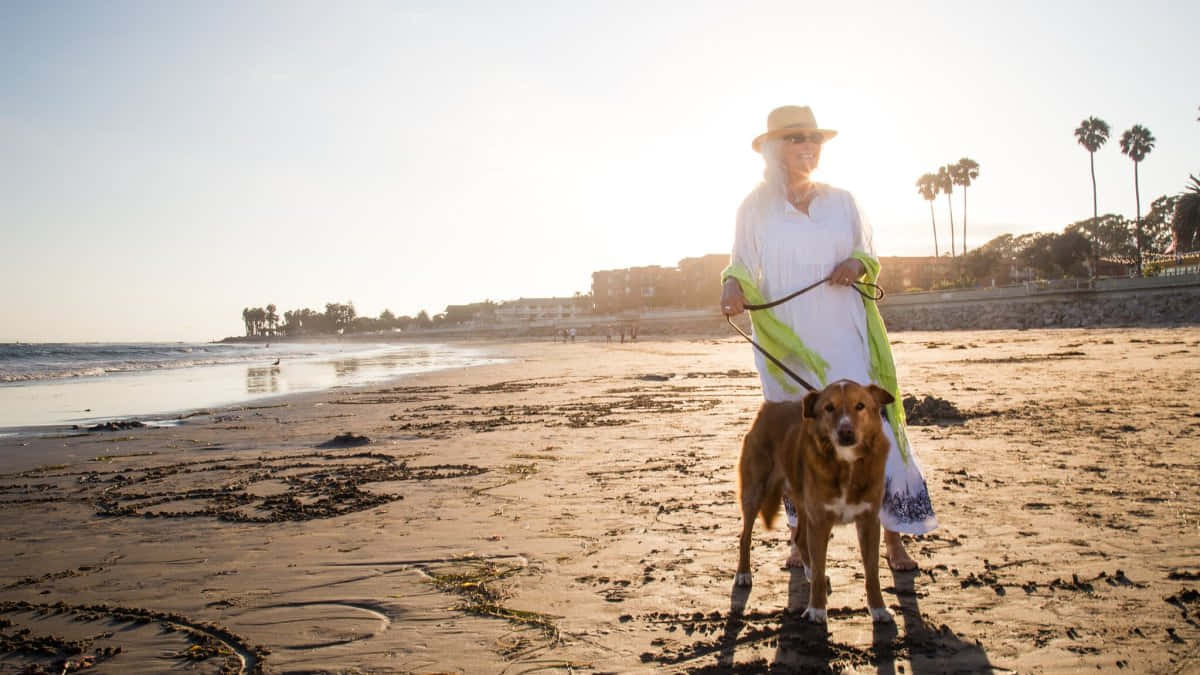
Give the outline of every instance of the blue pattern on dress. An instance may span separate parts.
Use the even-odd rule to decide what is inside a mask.
[[[892,488],[892,479],[886,478],[881,510],[893,515],[899,522],[921,523],[933,517],[934,513],[929,493],[925,482],[923,479],[919,489],[915,494],[906,489],[902,492],[894,492]]]

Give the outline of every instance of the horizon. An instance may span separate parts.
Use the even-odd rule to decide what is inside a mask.
[[[240,309],[274,303],[281,312],[352,300],[362,316],[436,314],[448,305],[590,292],[592,271],[651,265],[674,266],[683,258],[729,251],[736,208],[761,175],[761,159],[749,147],[772,107],[810,104],[820,124],[840,131],[824,149],[817,179],[852,191],[873,226],[879,256],[933,255],[929,208],[913,185],[920,175],[967,156],[980,163],[980,175],[968,190],[967,238],[972,249],[1003,233],[1054,232],[1091,216],[1092,186],[1087,153],[1072,132],[1091,115],[1108,121],[1113,133],[1095,158],[1099,211],[1134,219],[1133,163],[1118,150],[1120,133],[1137,123],[1150,128],[1158,143],[1139,167],[1142,217],[1155,198],[1183,191],[1200,147],[1199,99],[1175,74],[1186,61],[1200,7],[1159,1],[1128,12],[1128,4],[1017,2],[997,9],[931,1],[906,8],[876,1],[817,8],[767,1],[747,10],[712,2],[689,5],[614,3],[512,9],[465,1],[454,6],[366,4],[334,10],[315,2],[215,7],[200,3],[88,2],[62,7],[31,4],[0,7],[0,33],[12,54],[0,68],[0,137],[11,159],[0,166],[0,213],[8,255],[0,281],[9,292],[0,314],[0,342],[203,342],[241,333]],[[950,243],[945,195],[934,201],[940,249]],[[962,187],[952,194],[956,243],[962,244]],[[1129,21],[1155,28],[1131,37]],[[1025,35],[1019,51],[1006,38]]]

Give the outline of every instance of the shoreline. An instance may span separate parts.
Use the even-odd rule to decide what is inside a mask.
[[[505,358],[499,343],[451,344],[444,340],[402,344],[363,341],[361,349],[294,354],[271,352],[256,360],[242,359],[230,362],[135,369],[81,377],[56,377],[0,383],[0,433],[44,428],[73,430],[103,422],[134,419],[166,421],[207,408],[237,406],[290,394],[377,383],[432,369],[482,364]]]
[[[1080,670],[1189,671],[1200,667],[1199,495],[1179,488],[1200,479],[1200,409],[1191,397],[1200,327],[1174,329],[911,332],[892,335],[904,391],[953,402],[962,418],[909,427],[942,527],[907,541],[920,573],[881,572],[885,601],[897,616],[895,628],[874,627],[866,611],[854,530],[838,528],[830,545],[831,622],[824,633],[797,620],[808,591],[802,575],[779,568],[787,552],[783,534],[754,527],[754,588],[732,591],[739,526],[734,467],[740,440],[762,399],[750,347],[738,338],[511,343],[508,362],[415,375],[402,381],[286,396],[279,408],[212,410],[175,427],[20,440],[0,436],[0,496],[10,517],[0,521],[0,618],[37,635],[87,641],[87,653],[104,648],[97,667],[118,672],[152,672],[198,644],[216,645],[189,663],[200,672],[215,672],[230,659],[259,662],[265,671],[496,672],[507,669],[709,672],[770,668],[899,672],[1076,672]],[[55,658],[9,651],[5,664],[54,663]]]

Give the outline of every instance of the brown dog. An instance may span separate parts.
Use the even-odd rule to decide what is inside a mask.
[[[749,556],[754,520],[759,514],[769,530],[777,517],[784,489],[799,510],[795,542],[801,552],[806,575],[810,581],[810,599],[803,617],[822,624],[827,620],[826,603],[825,564],[828,540],[834,524],[856,523],[865,575],[868,604],[874,622],[887,622],[893,620],[883,602],[878,575],[880,527],[879,515],[889,443],[883,431],[881,408],[895,399],[885,390],[875,385],[863,386],[848,380],[839,380],[819,392],[810,392],[802,402],[765,402],[745,438],[739,462],[739,491],[743,520],[736,585],[751,585]]]

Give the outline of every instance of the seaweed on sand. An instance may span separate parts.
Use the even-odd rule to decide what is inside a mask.
[[[431,569],[424,570],[437,589],[460,596],[463,600],[454,608],[469,614],[503,619],[515,625],[537,629],[555,645],[560,641],[560,634],[552,616],[537,612],[516,609],[505,606],[502,602],[508,597],[498,583],[518,573],[524,567],[517,565],[503,565],[490,561],[474,562],[444,571]]]

